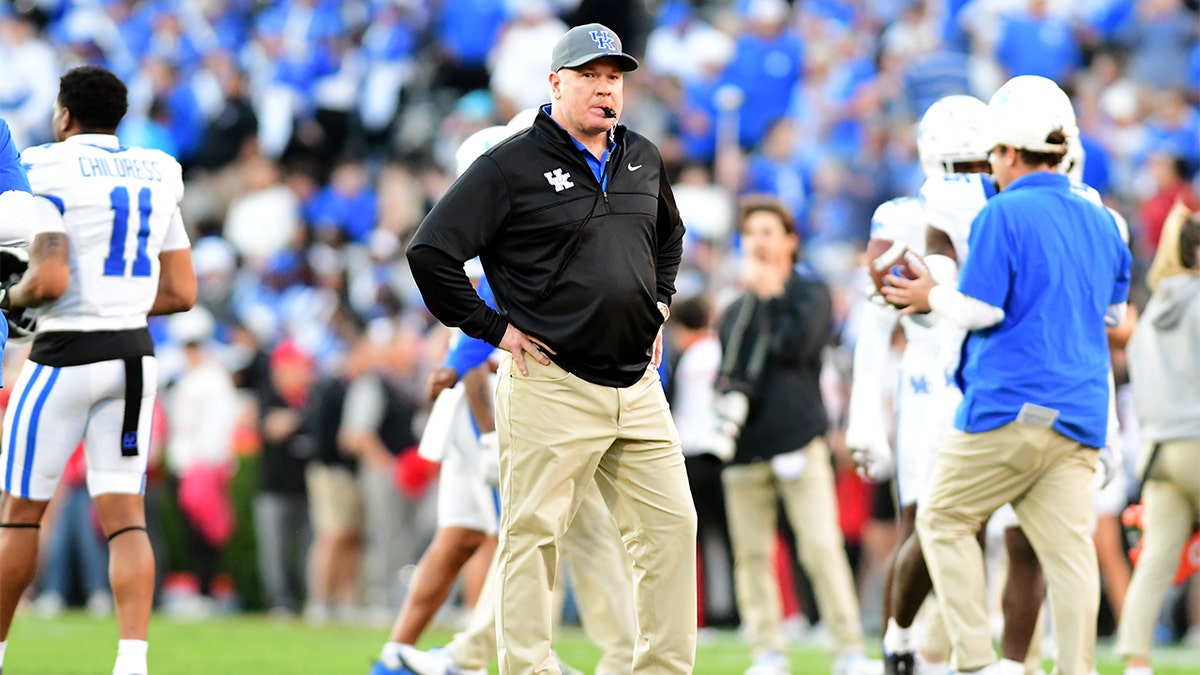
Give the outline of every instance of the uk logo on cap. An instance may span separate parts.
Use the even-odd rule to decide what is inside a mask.
[[[609,51],[616,51],[614,36],[610,33],[606,31],[600,31],[594,30],[589,33],[590,37],[597,45],[599,49]]]

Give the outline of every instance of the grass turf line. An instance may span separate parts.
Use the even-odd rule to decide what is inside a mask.
[[[254,614],[193,622],[177,621],[155,616],[151,626],[149,660],[150,671],[156,675],[349,675],[366,674],[387,635],[388,628],[339,625],[312,627],[297,621],[278,621]],[[17,675],[92,675],[108,671],[115,657],[116,631],[114,619],[95,619],[80,613],[68,613],[52,620],[18,615],[10,634],[4,669]],[[695,671],[699,675],[740,675],[750,664],[749,650],[734,632],[719,632],[700,641]],[[1180,647],[1155,651],[1155,675],[1200,675],[1200,651]],[[561,657],[577,668],[590,672],[600,654],[578,629],[567,629],[555,646]],[[794,675],[827,675],[831,660],[823,648],[805,645],[788,651]],[[1121,675],[1122,666],[1107,644],[1099,649],[1100,675]],[[422,647],[444,644],[452,634],[446,630],[431,630],[422,641]]]

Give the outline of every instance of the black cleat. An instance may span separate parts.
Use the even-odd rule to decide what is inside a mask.
[[[883,656],[884,670],[884,675],[916,675],[915,656],[914,652],[887,653],[885,652]]]

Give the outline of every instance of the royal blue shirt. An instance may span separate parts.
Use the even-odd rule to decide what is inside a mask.
[[[24,168],[21,163],[20,155],[13,141],[9,127],[4,119],[0,117],[0,193],[15,190],[31,192],[31,188]]]
[[[1125,302],[1129,291],[1131,255],[1108,211],[1071,192],[1068,178],[1057,173],[1037,172],[1018,179],[989,201],[972,223],[969,239],[970,254],[960,272],[959,291],[1006,311],[1004,319],[997,325],[968,333],[958,376],[964,397],[956,415],[956,428],[970,433],[985,432],[1013,422],[1027,403],[1059,411],[1052,425],[1062,434],[1090,447],[1104,447],[1107,424],[1109,353],[1103,318],[1109,305]]]
[[[1056,81],[1065,81],[1082,64],[1082,54],[1071,27],[1067,22],[1053,17],[1036,19],[1028,16],[1018,14],[1009,17],[1004,23],[996,50],[996,58],[1011,76],[1028,75],[1038,75]]]
[[[5,120],[0,117],[0,193],[11,191],[18,191],[31,192],[31,188],[19,154],[12,139],[10,130]],[[8,326],[7,321],[0,321],[0,353],[1,355],[8,339]]]
[[[593,175],[601,186],[601,190],[607,190],[608,177],[604,171],[605,166],[614,143],[611,134],[610,134],[607,146],[603,154],[598,158],[585,146],[573,136],[570,137],[573,143],[582,154],[587,164]],[[551,113],[551,105],[545,105],[541,109],[549,116]]]

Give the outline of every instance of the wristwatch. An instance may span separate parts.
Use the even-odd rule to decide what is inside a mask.
[[[662,314],[664,323],[669,319],[671,311],[670,310],[670,306],[663,302],[659,301],[657,303],[657,307],[661,314]]]

